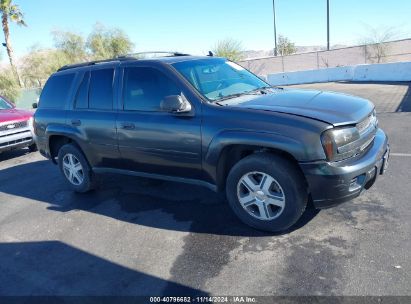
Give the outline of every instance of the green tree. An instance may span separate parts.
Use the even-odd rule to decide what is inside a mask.
[[[29,54],[26,55],[23,59],[23,64],[21,70],[21,76],[24,83],[25,87],[36,87],[41,88],[50,75],[55,72],[59,68],[64,65],[72,63],[71,58],[62,50],[49,49],[44,50],[33,47]]]
[[[54,39],[55,49],[41,49],[37,47],[33,47],[27,55],[23,57],[21,68],[21,77],[25,87],[36,87],[41,88],[44,84],[48,77],[62,66],[88,60],[111,58],[131,52],[133,48],[133,45],[125,33],[118,29],[106,29],[104,26],[97,24],[92,32],[86,41],[82,35],[68,31],[64,31],[56,30],[51,33]]]
[[[69,61],[69,62],[73,63],[81,61],[87,60],[86,47],[85,39],[80,35],[72,32],[64,31],[59,31],[57,30],[52,32],[53,37],[56,48],[64,53]]]
[[[92,32],[88,37],[87,42],[87,47],[93,59],[97,60],[104,59],[112,58],[132,52],[134,45],[124,31],[117,28],[109,29],[100,24],[96,24]]]
[[[226,58],[233,61],[238,61],[242,59],[243,57],[243,49],[241,41],[236,40],[231,38],[226,38],[226,39],[218,41],[213,50],[214,54],[217,56]]]
[[[279,35],[277,43],[277,51],[280,56],[284,56],[289,55],[296,53],[297,50],[294,43],[291,42],[287,37],[280,35]]]
[[[14,54],[11,42],[10,36],[9,25],[9,21],[17,23],[18,25],[27,26],[23,18],[23,14],[20,10],[19,6],[14,4],[12,0],[0,0],[0,12],[2,23],[2,27],[4,35],[6,48],[12,70],[21,88],[22,83],[16,66],[14,60]]]
[[[19,84],[18,84],[13,72],[10,67],[10,69],[2,69],[0,72],[0,95],[5,97],[14,102],[15,102],[17,98],[19,95],[20,89]]]

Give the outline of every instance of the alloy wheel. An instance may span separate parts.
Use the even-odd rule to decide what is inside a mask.
[[[77,186],[83,183],[84,179],[84,171],[82,166],[80,162],[76,156],[70,153],[67,153],[63,158],[63,170],[66,177],[69,181],[72,184]]]
[[[266,221],[275,219],[283,212],[286,200],[284,192],[280,184],[271,175],[261,172],[249,172],[241,177],[237,185],[237,196],[240,203],[244,210],[252,216],[260,220]]]

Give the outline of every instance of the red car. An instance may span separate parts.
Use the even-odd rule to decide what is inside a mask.
[[[0,95],[0,153],[9,150],[28,147],[30,151],[36,151],[36,145],[34,141],[33,130],[33,113],[29,111],[20,109],[16,109],[14,105],[5,98]]]

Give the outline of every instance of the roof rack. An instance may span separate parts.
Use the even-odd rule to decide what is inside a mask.
[[[57,70],[60,71],[61,71],[74,68],[89,66],[105,63],[121,61],[128,60],[132,59],[130,58],[115,58],[113,59],[99,60],[87,62],[66,65]]]
[[[156,56],[159,57],[164,57],[185,56],[189,56],[191,55],[187,54],[171,51],[173,52],[159,51],[151,51],[147,52],[144,52],[134,53],[118,56],[116,58],[101,60],[92,61],[88,62],[74,64],[66,65],[57,70],[60,71],[81,67],[83,67],[90,66],[105,63],[122,61],[131,60],[141,59],[144,58],[143,55],[152,54],[161,54],[163,55],[168,54],[168,56]]]
[[[190,56],[190,54],[183,53],[174,51],[148,51],[144,52],[140,52],[128,54],[116,57],[121,59],[124,58],[132,58],[139,59],[143,57],[144,59],[144,55],[152,54],[157,55],[155,54],[160,54],[160,56],[153,56],[156,57],[165,57],[184,56]],[[169,56],[163,56],[167,54]]]

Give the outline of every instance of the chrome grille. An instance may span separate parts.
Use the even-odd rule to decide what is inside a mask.
[[[360,134],[362,134],[366,132],[369,128],[375,128],[376,126],[376,115],[374,110],[370,115],[369,115],[362,121],[356,125],[357,128]]]
[[[360,151],[363,151],[367,149],[374,141],[375,136],[378,124],[376,113],[375,109],[371,114],[366,117],[365,119],[356,125],[361,137],[360,141],[361,139]]]
[[[5,124],[0,126],[0,131],[9,131],[18,129],[25,128],[28,126],[28,121],[19,121],[21,122],[9,123]]]
[[[363,151],[367,149],[373,142],[375,138],[375,134],[371,136],[370,136],[367,141],[363,144],[361,145],[360,150],[361,151]]]
[[[369,117],[368,117],[359,123],[357,124],[357,128],[360,133],[361,133],[368,128],[369,125],[371,120],[369,115]]]

